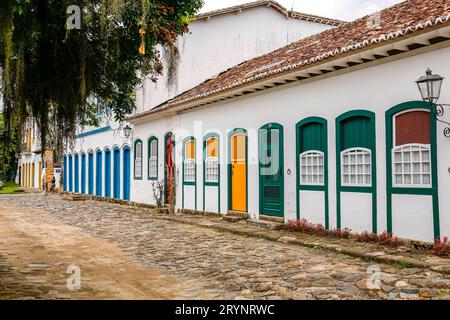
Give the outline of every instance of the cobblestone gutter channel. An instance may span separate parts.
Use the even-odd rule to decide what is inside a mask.
[[[229,224],[216,217],[155,215],[151,209],[127,206],[96,201],[67,201],[58,196],[25,195],[21,196],[0,196],[0,219],[12,218],[2,207],[14,212],[22,221],[39,230],[39,223],[51,219],[59,223],[51,225],[52,239],[60,233],[59,229],[69,227],[80,231],[76,241],[84,241],[87,236],[94,244],[121,249],[114,253],[119,256],[131,255],[143,267],[149,270],[148,276],[136,275],[139,279],[151,281],[153,287],[162,287],[167,297],[186,297],[190,299],[201,299],[206,297],[214,299],[412,299],[450,299],[450,278],[433,270],[414,267],[401,263],[394,265],[380,263],[374,266],[373,260],[355,258],[341,252],[338,247],[323,250],[326,245],[345,246],[338,241],[301,236],[280,231],[270,231],[243,224]],[[83,246],[84,255],[70,242],[71,247],[84,259],[98,264],[107,261],[113,270],[115,263],[108,253],[101,257],[88,245]],[[5,253],[11,257],[15,254],[17,259],[24,259],[10,244],[10,239],[0,238],[0,256]],[[53,260],[63,259],[60,255],[65,252],[53,241],[57,253],[38,261],[53,267]],[[372,267],[378,268],[375,280],[379,281],[377,288],[369,287]],[[95,276],[90,276],[86,284],[95,293],[98,283]],[[165,276],[183,281],[175,286],[169,281],[160,282]],[[0,270],[10,270],[7,258],[4,262],[0,262],[4,268]],[[381,257],[380,248],[370,247],[365,253],[378,251]],[[138,268],[130,262],[123,268],[126,273],[129,267]],[[27,279],[22,278],[19,285],[27,285]],[[115,285],[124,288],[124,284],[117,280]],[[20,212],[26,212],[30,217],[21,217]],[[46,237],[41,235],[41,241],[45,244]],[[384,255],[396,255],[386,251]],[[123,281],[135,281],[129,277]],[[49,287],[55,286],[50,280]]]

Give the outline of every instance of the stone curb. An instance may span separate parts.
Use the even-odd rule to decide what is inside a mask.
[[[429,269],[442,274],[450,275],[450,265],[435,265],[428,262],[415,259],[409,257],[384,254],[379,255],[356,248],[348,248],[337,245],[306,241],[293,236],[286,235],[286,233],[278,231],[263,231],[256,227],[247,227],[243,225],[230,225],[230,226],[219,224],[213,222],[209,224],[202,223],[189,219],[184,219],[179,216],[175,217],[165,216],[161,216],[162,219],[174,222],[192,225],[200,227],[214,229],[223,232],[227,232],[242,236],[261,238],[266,240],[286,244],[324,250],[365,260],[407,268]]]

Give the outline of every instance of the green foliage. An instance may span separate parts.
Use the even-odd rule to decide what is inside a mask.
[[[16,153],[20,149],[19,138],[19,131],[17,127],[13,126],[9,135],[6,131],[5,124],[3,120],[3,116],[4,115],[0,114],[0,179],[5,182],[6,181],[13,180],[17,169],[17,162]]]
[[[62,146],[61,139],[73,139],[77,125],[95,124],[96,111],[90,100],[95,96],[112,113],[117,121],[121,121],[135,109],[135,90],[141,83],[143,76],[161,74],[162,66],[156,47],[162,45],[174,49],[177,37],[188,30],[187,21],[202,7],[202,0],[14,0],[0,0],[0,46],[1,88],[5,101],[5,122],[10,123],[15,118],[14,126],[21,127],[29,116],[35,119],[41,134],[42,149],[48,146],[47,138],[54,125],[59,141],[57,146]],[[66,30],[67,9],[71,5],[77,5],[82,9],[81,30]],[[9,125],[7,131],[10,136]]]
[[[12,182],[6,182],[2,188],[0,188],[0,194],[17,194],[24,193],[24,189],[22,188],[18,185]]]

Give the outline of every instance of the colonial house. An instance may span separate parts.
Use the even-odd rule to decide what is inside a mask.
[[[47,184],[47,188],[50,189],[50,185],[53,177],[55,176],[56,182],[55,187],[58,192],[60,188],[60,183],[61,167],[54,167],[53,154],[52,150],[42,150],[40,142],[39,130],[38,129],[35,122],[28,120],[24,127],[22,134],[22,141],[20,149],[20,154],[18,162],[18,168],[16,178],[16,183],[27,189],[42,190],[44,186],[44,179]]]
[[[435,74],[450,77],[450,2],[446,0],[408,0],[378,13],[313,34],[280,48],[229,67],[154,107],[146,108],[148,96],[140,97],[141,109],[127,119],[131,126],[120,142],[110,140],[108,131],[94,132],[89,141],[79,142],[74,150],[67,150],[65,165],[65,189],[74,192],[89,193],[139,202],[153,204],[152,181],[161,180],[165,185],[165,200],[170,199],[175,186],[176,208],[225,214],[230,211],[247,213],[254,219],[270,216],[288,220],[303,219],[322,224],[328,228],[348,228],[355,232],[367,231],[377,233],[387,231],[403,238],[428,241],[450,234],[450,202],[446,196],[450,193],[450,131],[443,122],[450,120],[445,111],[445,102],[450,103],[449,85]],[[256,8],[249,8],[196,22],[208,24],[220,19],[234,19],[233,26],[246,13]],[[419,83],[420,92],[416,81],[429,68],[433,69]],[[220,47],[220,56],[227,56],[231,50]],[[204,65],[198,63],[189,70],[194,73]],[[212,28],[215,38],[220,39],[218,29]],[[181,77],[190,77],[180,68]],[[258,28],[254,23],[247,28]]]
[[[20,154],[16,179],[17,183],[26,188],[32,188],[36,189],[42,187],[42,171],[43,165],[40,145],[36,126],[32,123],[27,123],[22,134],[22,142],[20,148]]]

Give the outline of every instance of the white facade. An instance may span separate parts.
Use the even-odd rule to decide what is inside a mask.
[[[203,149],[200,144],[206,134],[213,132],[220,135],[221,174],[220,185],[220,213],[226,213],[229,207],[227,201],[228,176],[227,167],[227,133],[234,128],[245,128],[248,132],[248,212],[254,217],[258,217],[259,211],[258,149],[257,130],[267,123],[278,123],[284,126],[284,157],[285,220],[296,220],[296,157],[295,153],[296,139],[295,127],[297,122],[312,116],[325,118],[328,122],[329,192],[329,213],[330,227],[337,227],[336,152],[335,120],[343,113],[354,110],[367,110],[375,113],[376,132],[377,232],[382,232],[387,229],[386,205],[386,139],[385,114],[388,109],[402,103],[421,100],[414,81],[428,66],[446,76],[450,76],[450,48],[437,50],[348,73],[304,84],[210,106],[199,110],[135,125],[133,131],[133,139],[145,141],[152,136],[159,138],[159,179],[163,179],[164,137],[167,132],[174,132],[176,139],[177,204],[181,209],[182,199],[181,169],[182,142],[185,137],[194,136],[197,141],[197,159],[203,159]],[[394,234],[406,238],[429,241],[433,240],[432,196],[420,195],[396,195],[392,199],[392,226]],[[370,194],[351,192],[341,192],[341,226],[359,232],[372,230],[372,201]],[[450,193],[450,176],[449,172],[450,158],[449,140],[441,134],[442,130],[438,123],[437,138],[440,227],[442,236],[450,234],[450,219],[446,213],[450,211],[450,204],[445,196]],[[301,203],[300,218],[306,218],[314,222],[324,224],[325,220],[323,192],[301,191],[300,197]],[[203,200],[206,211],[218,209],[216,193],[208,187],[203,195],[203,162],[197,160],[197,210],[203,210]],[[131,192],[134,201],[154,204],[151,194],[151,182],[145,179],[132,181]],[[185,190],[184,208],[194,209],[195,201],[193,190]],[[442,93],[442,101],[450,101],[450,95],[447,84]],[[144,142],[144,160],[148,148]],[[145,159],[143,177],[147,176]]]
[[[245,211],[258,220],[262,211],[262,200],[260,165],[260,128],[269,124],[281,125],[283,129],[282,147],[284,159],[282,163],[281,214],[285,221],[303,219],[332,228],[348,228],[355,232],[370,232],[381,233],[386,230],[399,237],[432,242],[436,237],[450,235],[450,202],[445,200],[450,191],[450,141],[442,135],[443,128],[430,114],[431,130],[427,156],[421,156],[424,163],[419,165],[425,173],[412,175],[406,164],[402,164],[403,175],[423,182],[421,186],[395,185],[394,164],[389,159],[395,157],[390,145],[397,146],[389,129],[393,129],[395,116],[408,111],[429,112],[429,106],[422,101],[414,81],[429,67],[446,78],[450,78],[450,49],[447,42],[433,44],[427,40],[449,32],[449,27],[415,37],[409,37],[381,45],[363,52],[350,53],[339,59],[299,71],[308,76],[294,81],[297,74],[280,75],[256,85],[253,89],[278,80],[293,82],[238,97],[234,96],[247,88],[237,88],[202,101],[211,102],[206,107],[194,101],[160,114],[147,114],[132,118],[132,136],[128,138],[121,137],[122,132],[104,128],[84,133],[77,141],[75,148],[67,152],[66,157],[93,153],[93,165],[87,164],[83,178],[73,165],[65,169],[66,190],[124,199],[140,203],[155,204],[152,187],[155,180],[149,177],[149,141],[154,138],[158,139],[157,180],[166,181],[166,135],[173,134],[175,141],[176,208],[223,213],[234,209],[234,198],[245,198]],[[272,12],[267,8],[256,8],[232,15],[217,16],[206,22],[201,20],[194,23],[182,49],[179,83],[175,91],[147,84],[138,95],[138,113],[149,109],[238,62],[234,52],[235,44],[250,44],[246,46],[237,45],[243,57],[255,56],[267,49],[256,24]],[[312,117],[320,120],[327,133],[324,137],[326,148],[322,152],[322,167],[327,173],[322,172],[321,185],[300,186],[299,125]],[[245,133],[247,153],[245,157],[245,185],[237,196],[231,193],[231,168],[242,163],[231,163],[231,135],[235,132]],[[345,121],[354,113],[368,121],[373,142],[371,146],[346,146],[343,136]],[[204,166],[205,138],[213,134],[218,137],[219,183],[206,183]],[[184,170],[192,170],[184,166],[186,138],[195,140],[195,179],[183,180]],[[237,38],[232,26],[249,23],[252,18],[238,20],[251,12],[255,20],[251,26],[240,25],[235,31],[248,31],[248,42]],[[138,177],[135,173],[135,143],[142,143],[142,172]],[[119,170],[114,175],[114,160],[111,155],[108,171],[105,160],[106,151],[120,150]],[[440,101],[450,101],[449,85],[445,82]],[[288,43],[297,34],[289,29],[289,21],[283,28]],[[95,158],[98,151],[103,155],[101,167],[97,166]],[[130,152],[130,166],[122,163],[126,152]],[[222,40],[217,35],[218,30],[231,32]],[[347,163],[353,151],[356,155],[357,164]],[[193,32],[201,25],[212,27],[198,33]],[[282,37],[269,38],[275,43],[282,43]],[[201,43],[216,43],[209,48],[202,48]],[[118,194],[112,195],[115,184],[120,185]],[[263,34],[270,35],[270,30],[262,26]],[[389,54],[399,48],[401,53]],[[417,43],[427,48],[416,48]],[[384,59],[370,58],[382,55]],[[131,188],[126,196],[124,189]],[[220,22],[229,19],[225,25]]]

